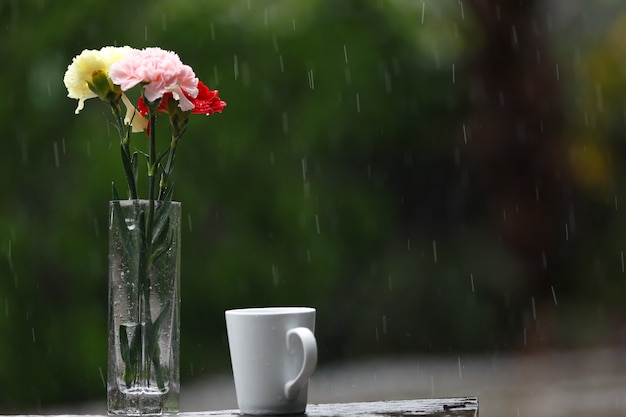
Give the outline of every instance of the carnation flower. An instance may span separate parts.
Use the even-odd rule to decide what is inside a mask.
[[[165,94],[170,93],[177,102],[181,110],[186,111],[194,109],[194,104],[187,97],[195,98],[198,94],[198,81],[191,67],[182,63],[178,55],[173,52],[153,47],[134,51],[112,65],[110,69],[110,76],[114,83],[120,86],[124,92],[138,84],[145,83],[143,94],[148,101],[153,102],[163,98]]]
[[[105,47],[99,50],[85,50],[79,55],[73,58],[72,62],[68,67],[63,80],[68,92],[68,97],[79,100],[75,113],[77,114],[83,109],[85,100],[99,96],[94,84],[94,76],[103,75],[108,76],[111,65],[121,59],[134,49],[128,46],[122,47]],[[114,89],[114,85],[110,85],[111,90]]]
[[[210,90],[202,81],[198,81],[198,94],[195,98],[185,93],[185,97],[194,105],[190,112],[193,114],[201,114],[210,115],[214,113],[221,113],[223,109],[227,104],[218,97],[218,90]],[[158,113],[167,113],[169,106],[169,100],[173,98],[171,93],[166,93],[157,109]],[[146,116],[148,115],[148,109],[142,97],[140,97],[137,108],[141,115]]]

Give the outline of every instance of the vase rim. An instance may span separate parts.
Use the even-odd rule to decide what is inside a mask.
[[[143,204],[147,203],[150,201],[147,199],[114,199],[109,201],[110,204],[114,203],[118,203],[123,206],[127,206],[133,204],[138,204],[136,203]],[[179,201],[172,200],[168,202],[172,204],[178,205],[183,204]],[[166,202],[162,200],[154,200],[155,204],[160,204],[164,202]]]

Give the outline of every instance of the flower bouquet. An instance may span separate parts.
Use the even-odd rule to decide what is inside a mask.
[[[107,403],[109,414],[132,415],[159,415],[179,412],[179,378],[180,228],[181,203],[173,200],[172,174],[176,151],[191,114],[211,114],[222,111],[226,104],[220,99],[216,90],[211,90],[196,77],[191,67],[182,63],[177,54],[158,48],[135,49],[126,47],[105,47],[99,50],[85,50],[73,59],[64,76],[69,98],[78,99],[77,114],[83,107],[86,99],[98,97],[110,106],[119,136],[122,164],[128,188],[128,200],[121,200],[114,184],[109,209],[109,309]],[[157,141],[157,117],[160,113],[168,116],[171,136],[166,145],[159,147]],[[139,176],[140,162],[143,158],[148,168],[144,184]],[[135,87],[140,91],[136,108],[127,93]],[[144,136],[130,142],[135,132],[145,132]],[[140,198],[137,191],[147,188],[147,198]]]

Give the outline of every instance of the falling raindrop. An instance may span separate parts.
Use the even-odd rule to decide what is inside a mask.
[[[393,282],[392,275],[388,275],[388,287],[390,292],[393,291]]]
[[[555,306],[558,306],[558,303],[555,291],[554,286],[551,286],[551,290],[553,297],[553,301],[554,299]]]
[[[463,124],[462,127],[464,142],[466,144],[468,143],[467,138],[467,133],[465,124]]]
[[[309,85],[310,89],[314,90],[315,88],[314,76],[313,71],[311,68],[308,72]]]
[[[273,166],[275,163],[275,158],[274,153],[275,152],[271,151],[269,153],[270,166],[271,165]]]
[[[276,286],[280,285],[279,284],[279,275],[277,269],[277,268],[273,263],[271,267],[272,271],[273,285]]]
[[[532,311],[532,315],[534,320],[536,320],[537,319],[536,310],[535,300],[534,297],[531,297]]]
[[[390,75],[389,71],[386,70],[384,73],[385,90],[388,94],[392,92],[391,76]]]
[[[621,267],[622,272],[625,272],[624,257],[624,251],[622,250],[621,252],[620,250]]]
[[[459,379],[462,380],[462,372],[461,359],[459,355],[458,357],[458,365],[459,375]]]
[[[318,214],[315,214],[315,221],[316,227],[316,231],[319,236],[320,233],[320,229],[319,218]]]
[[[470,275],[471,289],[473,293],[475,292],[474,279],[473,275],[471,272]]]
[[[239,71],[238,58],[236,54],[234,56],[234,79],[237,80],[239,75]]]
[[[99,225],[98,218],[94,216],[93,220],[94,232],[95,237],[98,238],[100,234],[99,233]]]
[[[282,55],[279,55],[279,61],[281,72],[284,73],[284,64]]]
[[[422,4],[421,19],[421,24],[425,24],[424,23],[425,8],[426,2],[425,4],[425,0],[422,0]]]
[[[9,304],[8,297],[5,297],[5,317],[8,317],[9,315]]]
[[[559,69],[559,64],[557,63],[555,64],[556,76],[556,80],[558,81],[560,80]]]
[[[569,232],[568,225],[566,222],[565,227],[565,240],[568,241],[569,239]]]
[[[459,0],[458,5],[459,3],[460,9],[462,20],[464,20],[464,9],[462,0]]]
[[[360,113],[360,98],[358,92],[356,95],[356,102],[357,112]]]
[[[34,328],[31,328],[32,340],[34,345],[36,342],[36,338]]]
[[[542,263],[543,269],[547,269],[547,259],[545,251],[542,251],[541,258],[542,256]]]
[[[288,116],[286,111],[283,111],[282,114],[282,122],[283,132],[286,133],[289,131],[288,120]]]
[[[431,382],[431,393],[434,398],[435,395],[435,390],[434,377],[432,374],[430,378]]]
[[[144,39],[147,43],[148,39],[148,27],[149,26],[145,25],[144,30]]]
[[[518,38],[517,31],[515,25],[512,25],[512,38],[513,46],[516,47],[517,47],[518,43]]]
[[[213,72],[214,80],[213,84],[216,86],[220,85],[219,84],[219,74],[218,70],[217,65],[214,65],[213,68]]]
[[[455,84],[455,65],[453,62],[452,67],[452,84]]]
[[[307,255],[307,263],[311,264],[311,256],[310,249],[307,249],[306,253]]]
[[[53,144],[54,155],[55,167],[58,168],[60,167],[59,153],[57,141],[54,141]]]
[[[192,218],[190,214],[187,215],[188,228],[189,232],[191,232],[193,231],[192,222]]]
[[[440,61],[440,57],[439,50],[436,45],[434,46],[433,47],[433,54],[436,68],[439,69],[440,67],[441,62]]]
[[[433,252],[433,254],[434,262],[437,263],[437,249],[436,242],[434,239],[432,242]]]
[[[103,374],[102,367],[99,367],[99,372],[103,386],[104,387],[106,388],[106,382]]]
[[[382,318],[382,327],[383,335],[386,334],[387,334],[387,319],[386,315],[383,315]]]
[[[411,251],[409,250],[411,250],[411,245],[410,238],[407,238],[407,250]]]
[[[211,40],[214,41],[215,41],[215,31],[214,24],[212,23],[210,23],[210,32]]]
[[[345,63],[348,64],[348,61],[347,48],[345,44],[343,45],[344,57]]]
[[[268,28],[268,9],[266,6],[264,9],[264,23],[265,29],[267,32]]]
[[[305,157],[301,158],[301,166],[303,181],[306,181],[307,179],[307,159],[308,158]]]
[[[292,20],[293,31],[295,32],[296,30],[296,21],[294,17]]]
[[[603,110],[603,94],[602,87],[598,82],[595,87],[596,99],[596,105],[598,112],[602,112]]]
[[[614,198],[614,206],[616,211],[618,211],[618,199],[616,195]]]

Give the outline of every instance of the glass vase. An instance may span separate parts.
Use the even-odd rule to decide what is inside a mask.
[[[114,200],[109,203],[108,366],[107,395],[108,415],[151,415],[174,414],[179,411],[180,386],[179,377],[180,244],[181,202],[138,200]]]

